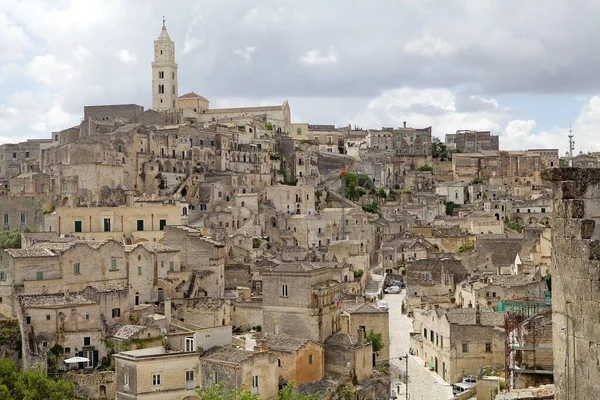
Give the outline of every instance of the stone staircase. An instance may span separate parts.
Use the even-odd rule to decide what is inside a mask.
[[[368,298],[374,298],[379,296],[382,292],[384,281],[385,276],[383,275],[372,273],[370,279],[367,284],[365,291],[365,296]]]

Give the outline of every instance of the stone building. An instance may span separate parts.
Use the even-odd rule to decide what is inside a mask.
[[[371,376],[373,371],[373,353],[371,343],[364,340],[364,332],[359,330],[357,336],[346,333],[340,333],[333,335],[326,339],[324,344],[325,364],[325,371],[334,376],[340,376],[347,379],[354,377],[360,381],[363,379]]]
[[[451,383],[460,382],[462,378],[468,376],[477,377],[482,367],[493,367],[497,369],[503,369],[505,360],[504,343],[504,314],[493,312],[486,312],[473,309],[453,309],[433,309],[423,310],[419,309],[414,311],[413,329],[415,333],[411,335],[410,345],[419,357],[433,366],[433,370],[437,373],[447,382]]]
[[[467,271],[461,261],[446,257],[441,259],[433,258],[418,260],[407,264],[406,283],[407,306],[412,309],[420,307],[427,302],[427,298],[439,296],[453,297],[457,286],[467,278]]]
[[[83,239],[94,240],[112,239],[135,243],[146,241],[162,242],[166,227],[187,224],[187,207],[185,213],[183,209],[187,205],[180,205],[177,201],[172,204],[145,204],[141,203],[131,207],[58,207],[54,213],[46,216],[46,231],[55,231],[60,235],[69,235]]]
[[[381,334],[383,348],[375,353],[375,363],[378,365],[382,363],[388,363],[390,358],[389,311],[380,309],[372,303],[354,303],[343,301],[342,319],[341,317],[342,326],[341,333],[348,333],[361,331],[366,335],[372,331],[376,334]]]
[[[175,110],[177,106],[178,92],[178,84],[177,73],[178,67],[175,61],[175,44],[170,38],[167,32],[164,19],[163,25],[160,33],[158,39],[154,41],[154,61],[152,64],[152,108],[157,111],[170,110]]]
[[[52,140],[48,139],[31,139],[24,142],[12,144],[8,143],[0,145],[0,182],[6,182],[11,178],[24,173],[40,172],[40,159],[41,151],[52,146]]]
[[[492,135],[490,131],[457,130],[455,134],[447,134],[445,138],[445,143],[448,149],[462,153],[471,153],[489,150],[499,150],[499,135]]]
[[[556,391],[556,398],[569,398],[573,399],[596,398],[600,396],[600,388],[597,383],[600,379],[600,369],[596,367],[600,348],[599,324],[597,319],[600,294],[597,269],[600,253],[598,224],[594,220],[598,213],[598,195],[600,187],[600,173],[597,169],[575,168],[546,169],[541,176],[553,184],[553,208],[555,216],[552,228],[552,322],[554,324],[552,336],[554,364],[554,380]]]
[[[370,131],[366,138],[370,148],[385,150],[393,150],[395,154],[402,155],[431,155],[431,137],[432,131],[431,127],[425,128],[411,128],[406,126],[406,121],[403,126],[396,129],[392,128],[383,128],[379,131]]]
[[[194,279],[189,281],[187,291],[191,294],[187,297],[198,297],[203,292],[205,296],[221,298],[224,296],[224,292],[225,284],[224,279],[225,275],[224,271],[225,267],[225,245],[222,243],[203,236],[202,231],[186,226],[172,226],[166,228],[165,237],[165,245],[175,249],[179,250],[182,270],[195,272]]]
[[[145,243],[129,246],[110,240],[99,242],[67,241],[35,243],[23,249],[7,249],[0,259],[0,312],[9,317],[16,317],[24,326],[23,346],[27,353],[39,354],[56,344],[63,346],[68,357],[84,352],[94,366],[107,353],[103,341],[110,333],[111,327],[127,322],[131,312],[135,311],[145,303],[160,302],[167,296],[175,296],[177,285],[188,277],[179,270],[179,256],[177,251],[152,243]]]
[[[230,345],[211,349],[200,357],[200,386],[205,387],[222,383],[227,392],[236,389],[248,390],[259,395],[261,399],[270,399],[276,397],[279,385],[279,378],[277,358],[273,353],[266,351],[253,352]]]
[[[298,338],[308,339],[322,342],[329,336],[340,331],[341,294],[340,271],[348,273],[348,268],[337,262],[315,262],[300,261],[296,262],[286,262],[261,272],[263,279],[263,299],[264,321],[263,331],[277,335],[285,334]]]
[[[299,186],[277,185],[266,187],[264,201],[273,206],[276,211],[291,214],[315,214],[315,203],[314,186]]]
[[[261,337],[258,341],[277,357],[277,363],[279,371],[280,382],[285,384],[293,382],[295,387],[307,383],[320,381],[324,376],[324,366],[325,362],[323,348],[321,344],[307,339],[301,339],[292,337],[285,335],[273,335],[269,334]]]

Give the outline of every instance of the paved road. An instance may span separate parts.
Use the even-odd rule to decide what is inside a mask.
[[[390,362],[391,366],[392,390],[397,391],[397,383],[400,383],[399,400],[405,400],[405,390],[404,379],[406,367],[406,362],[404,358],[401,362],[397,357],[403,356],[407,354],[409,349],[409,336],[412,329],[412,320],[405,315],[401,314],[401,305],[405,295],[405,289],[399,294],[385,295],[385,299],[388,303],[389,307],[390,351],[390,357],[394,357]],[[417,357],[409,356],[409,385],[408,385],[410,400],[445,400],[453,398],[451,386],[446,383],[436,374],[423,367],[423,363]],[[402,379],[398,379],[401,373]]]

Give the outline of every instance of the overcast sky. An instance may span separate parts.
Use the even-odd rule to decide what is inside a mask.
[[[278,0],[208,0],[0,0],[0,142],[12,142],[31,138],[50,137],[50,132],[79,124],[84,105],[131,103],[151,107],[151,66],[154,39],[159,35],[164,14],[170,36],[176,43],[180,95],[192,91],[209,98],[212,108],[277,104],[289,99],[293,121],[317,124],[356,125],[366,128],[407,125],[415,127],[433,126],[434,135],[441,137],[458,129],[489,129],[501,136],[500,143],[502,149],[557,148],[566,152],[569,124],[573,125],[577,151],[600,150],[600,49],[600,1],[589,0],[503,1],[493,0]]]

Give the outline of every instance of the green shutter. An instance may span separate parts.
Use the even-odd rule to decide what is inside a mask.
[[[137,230],[139,231],[143,231],[144,229],[144,221],[142,220],[137,220]]]
[[[164,230],[164,228],[166,225],[166,220],[162,219],[160,220],[159,221],[159,230]]]
[[[82,232],[82,222],[80,221],[75,221],[74,226],[75,224],[74,228],[75,232]]]

